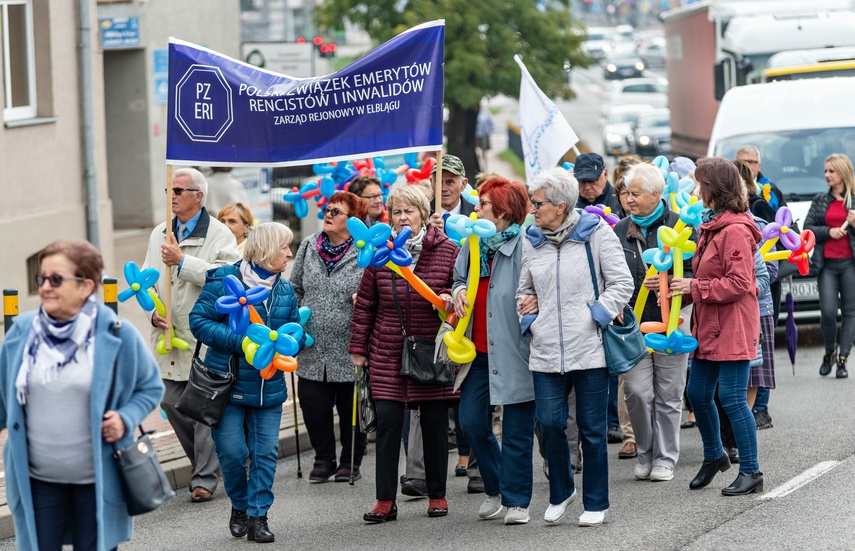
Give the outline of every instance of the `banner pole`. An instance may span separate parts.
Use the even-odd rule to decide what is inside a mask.
[[[167,328],[165,332],[164,344],[167,351],[171,350],[171,335],[172,331],[171,308],[171,267],[167,267],[164,279],[164,298],[165,316],[167,324]],[[171,220],[173,215],[171,203],[172,189],[172,176],[173,168],[172,164],[167,164],[166,189],[166,240],[169,241],[171,234]]]
[[[442,162],[443,152],[441,148],[437,153],[436,173],[435,184],[435,213],[441,213],[442,171]]]

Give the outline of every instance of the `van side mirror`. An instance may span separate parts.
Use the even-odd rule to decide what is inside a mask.
[[[726,60],[724,59],[714,64],[714,93],[716,101],[721,101],[726,91],[725,86],[725,69],[724,65]]]

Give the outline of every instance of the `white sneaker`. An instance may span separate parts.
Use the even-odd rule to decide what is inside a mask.
[[[501,503],[501,495],[496,495],[494,496],[488,496],[484,503],[480,506],[478,514],[481,519],[493,519],[498,517],[505,510]]]
[[[568,506],[577,498],[577,492],[574,488],[573,494],[561,503],[556,505],[550,504],[547,508],[544,515],[544,521],[551,523],[558,523],[564,515]]]
[[[606,514],[608,510],[598,511],[593,512],[585,511],[579,518],[579,526],[585,527],[588,526],[596,526],[601,525],[604,521]]]
[[[516,507],[509,507],[504,518],[504,525],[524,524],[528,523],[530,519],[528,508]]]
[[[668,468],[663,466],[655,466],[650,473],[650,480],[655,481],[668,481],[672,480],[674,476],[673,469]]]
[[[637,480],[646,480],[650,478],[651,474],[652,466],[648,464],[637,463],[634,468],[634,475]]]

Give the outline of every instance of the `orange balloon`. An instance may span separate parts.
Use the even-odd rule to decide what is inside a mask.
[[[413,273],[410,267],[399,267],[401,274],[417,292],[421,296],[438,308],[439,310],[446,311],[446,303],[420,278]]]
[[[259,324],[263,324],[263,322],[253,305],[250,305],[249,308],[250,317],[250,321],[253,323]]]
[[[271,361],[271,365],[264,369],[260,371],[260,375],[263,380],[269,380],[274,375],[277,370],[274,364]]]

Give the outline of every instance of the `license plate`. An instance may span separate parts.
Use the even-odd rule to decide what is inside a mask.
[[[623,76],[627,76],[635,74],[635,71],[632,69],[622,69],[618,72]]]
[[[817,283],[814,279],[813,281],[794,281],[791,286],[790,291],[792,292],[794,300],[818,300],[819,298]]]

